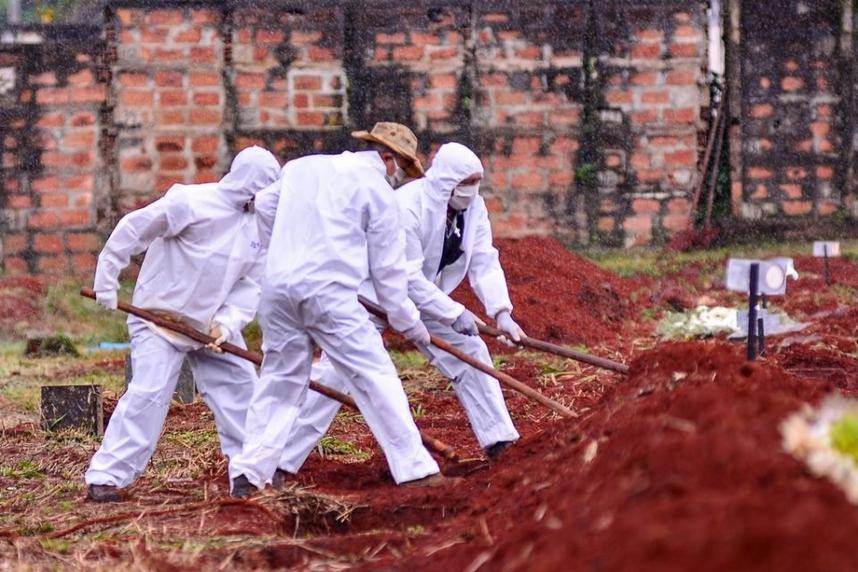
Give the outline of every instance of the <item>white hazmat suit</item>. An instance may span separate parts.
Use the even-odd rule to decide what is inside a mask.
[[[115,308],[120,271],[129,264],[131,256],[147,251],[134,291],[134,305],[177,319],[199,330],[209,331],[216,327],[232,343],[244,347],[242,328],[254,318],[258,304],[264,256],[250,202],[258,191],[275,181],[280,167],[273,154],[256,146],[241,151],[234,160],[229,173],[218,183],[193,185],[175,184],[161,199],[120,219],[99,257],[94,286],[100,304]],[[133,377],[113,413],[100,448],[93,457],[85,477],[87,484],[127,487],[143,472],[157,444],[183,361],[187,356],[199,391],[214,414],[223,452],[228,458],[237,453],[242,445],[245,413],[257,376],[253,364],[234,356],[216,353],[189,339],[132,316],[128,318]]]
[[[484,200],[478,194],[463,213],[464,228],[459,259],[439,271],[447,221],[447,209],[453,189],[469,176],[484,173],[479,158],[464,145],[449,143],[441,146],[424,178],[406,184],[394,193],[400,210],[400,222],[405,231],[407,264],[409,269],[409,295],[421,312],[423,321],[431,333],[484,363],[492,363],[486,344],[481,338],[458,333],[450,327],[466,308],[448,296],[467,277],[490,317],[513,310],[497,251],[493,246],[491,228]],[[497,443],[517,440],[519,436],[510,418],[498,381],[433,346],[421,349],[438,369],[453,382],[453,388],[464,408],[481,447],[488,448]],[[318,441],[326,433],[340,406],[337,402],[317,393],[308,397],[281,457],[279,468],[296,474]],[[337,372],[324,356],[313,368],[313,380],[344,392],[352,392],[350,381]],[[361,293],[368,298],[374,298],[371,285],[366,282]]]
[[[393,327],[402,332],[419,326],[419,312],[408,298],[403,237],[391,188],[385,180],[386,167],[377,151],[333,155],[315,155],[291,161],[283,168],[281,180],[261,193],[256,206],[263,243],[270,243],[259,314],[263,335],[264,358],[260,381],[253,393],[245,426],[246,439],[242,452],[230,460],[230,476],[233,481],[242,475],[259,490],[270,482],[299,411],[307,395],[314,343],[321,347],[332,364],[350,383],[353,397],[384,452],[393,478],[398,483],[415,480],[440,472],[437,465],[422,444],[397,373],[369,316],[357,299],[359,285],[369,275]]]

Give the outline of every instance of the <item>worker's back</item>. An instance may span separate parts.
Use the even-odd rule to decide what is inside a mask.
[[[347,152],[338,155],[313,155],[289,162],[282,171],[276,215],[271,233],[265,281],[270,285],[302,285],[308,295],[329,284],[339,284],[356,290],[367,274],[367,234],[372,220],[382,217],[397,217],[392,193],[384,177],[385,167],[376,151],[355,153]]]

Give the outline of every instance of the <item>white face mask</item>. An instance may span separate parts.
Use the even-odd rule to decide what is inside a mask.
[[[402,185],[405,181],[407,177],[406,172],[396,162],[395,172],[391,175],[385,175],[386,178],[391,187],[395,189]]]
[[[471,185],[459,185],[454,189],[449,202],[449,207],[456,211],[461,211],[465,210],[470,206],[477,194],[479,189],[480,183],[478,182]]]

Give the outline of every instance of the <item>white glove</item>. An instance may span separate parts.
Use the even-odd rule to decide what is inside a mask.
[[[499,339],[502,341],[507,341],[503,338],[508,338],[515,342],[520,342],[522,337],[526,335],[520,326],[513,320],[509,311],[503,310],[496,317],[497,328],[506,334]]]
[[[103,291],[96,292],[96,302],[103,307],[109,310],[116,310],[118,306],[118,296],[116,290],[109,290]]]
[[[428,346],[430,343],[430,335],[426,327],[419,319],[414,325],[401,332],[407,339],[416,345],[421,346]]]
[[[465,309],[454,322],[452,325],[453,330],[461,334],[471,336],[475,336],[479,334],[479,331],[477,325],[477,321],[474,316],[469,310]]]
[[[217,353],[223,353],[221,345],[231,338],[231,332],[227,327],[217,322],[213,322],[209,332],[210,337],[215,338],[214,342],[210,343],[206,347]]]

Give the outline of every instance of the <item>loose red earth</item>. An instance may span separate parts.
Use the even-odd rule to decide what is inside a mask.
[[[308,508],[293,496],[265,494],[253,504],[220,505],[226,486],[225,465],[214,450],[203,455],[208,475],[203,482],[170,486],[165,492],[147,476],[131,488],[132,501],[97,511],[77,496],[84,517],[191,505],[204,487],[210,508],[144,518],[148,526],[165,531],[146,538],[204,533],[266,539],[256,545],[218,546],[201,551],[189,569],[227,565],[240,569],[330,566],[372,570],[407,569],[416,570],[858,570],[858,511],[832,483],[811,476],[802,464],[781,451],[778,424],[790,413],[834,391],[858,394],[858,308],[821,282],[819,260],[800,258],[795,262],[801,277],[777,305],[813,325],[804,332],[768,339],[768,356],[753,364],[746,363],[743,346],[716,340],[659,344],[628,298],[658,311],[687,306],[699,294],[736,303],[737,297],[703,281],[700,267],[657,281],[620,279],[546,238],[498,243],[519,322],[530,335],[558,343],[584,344],[598,352],[631,363],[631,375],[624,377],[563,361],[548,363],[529,354],[506,354],[502,369],[579,411],[579,419],[561,420],[516,394],[505,394],[522,439],[494,466],[483,466],[479,450],[453,394],[440,378],[406,381],[413,404],[420,404],[419,425],[475,460],[462,467],[445,464],[444,471],[466,475],[463,481],[436,490],[395,487],[368,431],[352,417],[338,418],[332,434],[374,454],[368,461],[343,463],[313,454],[293,484],[293,494],[308,492],[352,507],[346,519],[331,508]],[[92,544],[84,558],[90,562],[139,562],[158,569],[189,565],[166,550],[112,541]],[[203,404],[172,408],[167,431],[185,430],[211,421]],[[832,276],[838,284],[858,287],[858,265],[842,258],[832,262]],[[473,309],[480,306],[465,288],[455,294]],[[33,434],[21,429],[14,438],[33,440]],[[93,525],[88,531],[110,530],[109,525]]]

